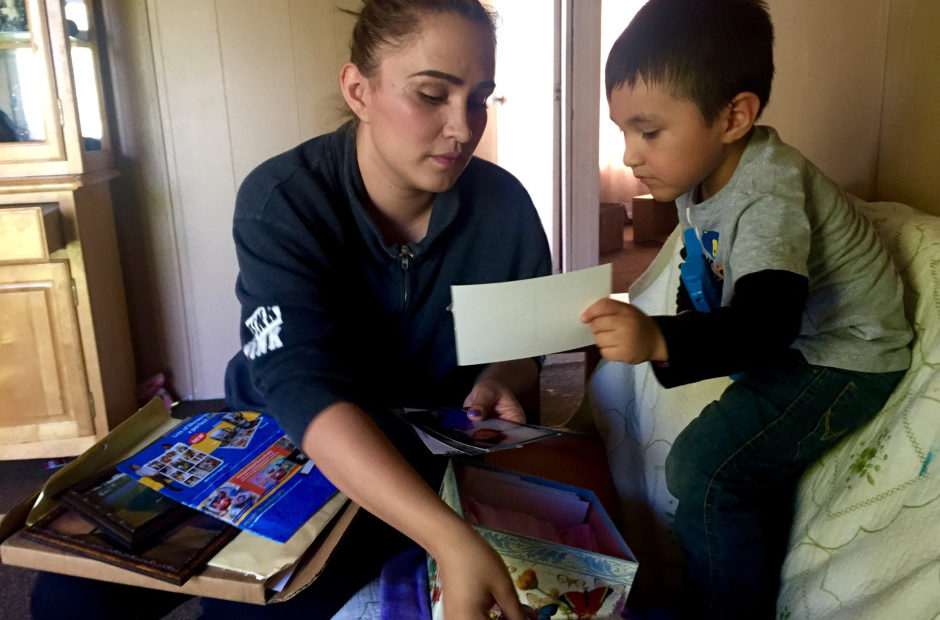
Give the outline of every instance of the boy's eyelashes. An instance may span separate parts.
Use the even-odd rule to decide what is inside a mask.
[[[629,134],[636,135],[637,132],[644,140],[651,140],[656,138],[662,130],[661,127],[653,129],[648,128],[642,129],[638,127],[634,124],[630,123],[625,127],[615,122],[621,134],[625,137]]]
[[[640,136],[645,140],[651,140],[656,138],[660,133],[662,129],[655,129],[653,130],[639,131]],[[620,133],[625,136],[627,135],[627,130],[621,129]]]

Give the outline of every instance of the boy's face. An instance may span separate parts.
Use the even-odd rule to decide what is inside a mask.
[[[720,171],[724,156],[724,144],[722,140],[723,115],[709,126],[695,104],[688,100],[678,98],[660,85],[649,86],[639,77],[633,87],[625,83],[613,90],[609,99],[610,118],[621,130],[624,136],[624,163],[647,188],[656,200],[668,202],[691,190],[701,183],[706,196],[712,196],[730,177],[724,178]]]

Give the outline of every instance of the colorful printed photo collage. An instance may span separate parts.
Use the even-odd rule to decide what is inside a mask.
[[[244,448],[248,446],[259,422],[259,418],[256,417],[250,420],[243,416],[241,412],[228,412],[222,418],[222,422],[226,422],[229,424],[221,424],[209,433],[209,437],[219,442],[219,447],[240,448]]]
[[[201,508],[205,509],[211,514],[229,523],[235,523],[249,509],[257,503],[260,498],[258,494],[233,484],[225,484],[216,490],[204,504]]]
[[[307,457],[286,437],[282,437],[223,484],[207,498],[200,507],[217,517],[228,522],[235,523],[255,505],[295,474],[303,475],[309,472],[311,463]]]
[[[181,443],[175,445],[163,444],[164,453],[136,470],[137,475],[141,477],[148,477],[154,481],[172,489],[174,484],[178,483],[191,488],[200,482],[223,462],[220,458],[215,457]]]

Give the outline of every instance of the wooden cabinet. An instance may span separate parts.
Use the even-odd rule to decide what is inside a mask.
[[[0,314],[5,318],[0,327],[0,359],[5,361],[0,379],[0,390],[4,395],[3,407],[0,411],[0,441],[3,445],[30,444],[42,441],[61,444],[77,438],[94,436],[88,385],[84,370],[77,318],[73,301],[68,263],[63,261],[36,264],[0,265]]]
[[[114,174],[101,96],[91,0],[7,0],[0,11],[0,459],[78,455],[136,409],[134,364],[109,186]]]

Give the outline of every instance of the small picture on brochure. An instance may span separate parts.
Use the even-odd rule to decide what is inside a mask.
[[[404,419],[417,428],[441,442],[466,454],[480,454],[518,446],[552,436],[559,435],[560,431],[544,427],[517,423],[492,417],[481,420],[474,420],[468,417],[466,410],[458,408],[443,408],[427,410],[409,409],[403,413]]]

